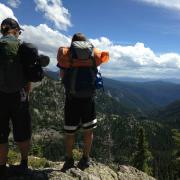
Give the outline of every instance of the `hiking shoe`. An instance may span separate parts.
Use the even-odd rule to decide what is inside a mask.
[[[63,166],[61,170],[63,172],[65,172],[69,169],[75,167],[74,164],[74,159],[72,158],[66,158]]]
[[[77,167],[82,170],[83,170],[89,167],[91,164],[90,158],[88,157],[83,156],[78,163]]]

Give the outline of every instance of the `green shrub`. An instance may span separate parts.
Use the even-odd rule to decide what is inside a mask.
[[[20,161],[20,154],[12,150],[9,150],[8,157],[8,164],[14,164]]]
[[[42,146],[41,146],[38,144],[32,144],[31,151],[30,149],[30,154],[35,156],[42,157],[43,157],[43,151]]]
[[[82,158],[82,154],[83,154],[81,149],[73,149],[73,156],[74,160],[80,160],[81,156]]]
[[[33,136],[32,140],[32,144],[31,155],[37,156],[40,157],[44,157],[49,160],[53,161],[57,161],[62,160],[62,159],[64,156],[64,151],[65,153],[64,146],[64,137],[58,132],[54,130],[50,129],[43,129],[42,131]]]
[[[30,156],[29,159],[28,163],[30,167],[31,166],[33,168],[37,168],[35,169],[39,168],[43,168],[50,167],[50,164],[47,159],[43,158],[41,158]]]

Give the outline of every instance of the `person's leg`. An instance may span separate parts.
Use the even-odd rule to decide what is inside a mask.
[[[2,180],[6,179],[7,173],[7,169],[6,165],[8,152],[8,144],[6,143],[2,144],[0,144],[0,179],[4,179]]]
[[[10,130],[9,125],[9,118],[10,120],[9,111],[9,93],[8,95],[4,93],[0,92],[0,179],[3,178],[5,178],[6,172],[6,167],[8,151],[8,138]]]
[[[6,174],[7,167],[6,167],[8,152],[8,142],[9,128],[8,124],[9,124],[8,120],[8,118],[6,122],[8,123],[4,123],[3,124],[3,120],[1,117],[0,120],[2,120],[0,129],[0,180],[1,178],[5,179],[7,172]],[[1,112],[0,114],[2,114]]]
[[[65,137],[66,135],[65,139],[66,149],[66,154],[67,158],[70,158],[68,159],[72,158],[72,152],[75,140],[75,135],[73,134],[66,134]]]
[[[70,98],[66,97],[65,103],[64,114],[65,118],[64,116],[64,130],[66,134],[65,135],[66,153],[66,154],[68,158],[72,158],[72,152],[75,140],[75,132],[76,132],[78,128],[80,123],[80,119],[78,111],[78,103],[76,99],[72,98]]]
[[[19,148],[21,155],[21,161],[20,165],[21,165],[26,168],[28,167],[28,155],[30,148],[31,144],[31,140],[25,140],[27,141],[20,142],[16,142]]]
[[[2,144],[0,144],[0,165],[5,165],[7,161],[8,149],[8,144],[6,143]]]
[[[91,129],[86,129],[88,130],[84,130],[84,141],[83,156],[85,157],[89,157],[89,155],[90,153],[93,140],[93,130]]]
[[[63,172],[67,172],[65,171],[71,168],[74,167],[74,161],[72,152],[74,145],[75,140],[75,136],[74,134],[70,134],[66,133],[65,137],[65,141],[66,151],[65,161],[61,170]]]
[[[72,99],[73,98],[68,98],[66,97],[64,113],[65,117],[64,118],[65,123],[64,128],[66,135],[65,133],[65,137],[66,155],[65,162],[63,166],[62,171],[64,172],[69,169],[73,167],[74,167],[74,163],[72,151],[74,146],[75,140],[75,133],[79,126],[80,121],[79,114],[77,112],[77,108],[78,108],[76,100]]]
[[[93,140],[93,130],[97,125],[96,113],[95,108],[95,102],[93,97],[91,98],[89,98],[85,99],[83,103],[81,108],[82,110],[82,124],[84,131],[84,141],[83,156],[85,157],[89,157]]]
[[[2,144],[0,144],[0,180],[2,178],[3,179],[7,178],[5,177],[6,175],[6,168],[7,170],[6,166],[8,151],[8,144],[6,143]]]
[[[6,143],[2,144],[0,144],[0,180],[2,179],[5,180],[7,175],[7,169],[6,165],[8,152],[8,144]]]
[[[83,151],[83,155],[79,162],[78,161],[78,166],[77,164],[78,168],[80,168],[81,170],[85,170],[84,169],[89,167],[91,164],[90,157],[90,153],[93,140],[93,130],[91,129],[87,129],[85,130],[84,131],[84,144]]]
[[[88,99],[84,99],[84,101],[81,107],[82,111],[82,125],[84,129],[84,142],[83,155],[78,164],[78,167],[82,170],[90,166],[91,162],[89,157],[93,140],[93,128],[95,128],[97,124],[96,114],[95,109],[95,103],[94,98],[86,98]]]
[[[23,93],[18,93],[15,95],[14,96],[14,100],[12,103],[12,117],[13,133],[15,142],[16,142],[21,154],[21,160],[20,165],[22,168],[23,169],[27,169],[28,167],[28,154],[30,149],[31,143],[31,118],[29,110],[29,106],[28,97],[26,94],[22,94],[26,92],[24,90]],[[20,97],[23,95],[25,98]]]

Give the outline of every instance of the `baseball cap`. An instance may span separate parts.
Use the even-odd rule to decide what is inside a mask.
[[[23,30],[19,25],[17,21],[15,19],[9,18],[7,18],[3,20],[1,24],[1,29],[4,25],[4,27],[8,26],[12,29],[14,29],[18,28],[19,30]]]

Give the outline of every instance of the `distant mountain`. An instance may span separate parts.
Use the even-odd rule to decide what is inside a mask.
[[[120,81],[131,82],[147,82],[156,81],[169,82],[173,83],[180,84],[180,78],[140,78],[126,77],[115,77],[117,78],[112,78],[112,79]]]
[[[104,78],[104,84],[106,92],[111,96],[117,99],[120,103],[129,108],[135,109],[141,112],[146,111],[144,112],[150,111],[156,108],[159,108],[165,106],[174,101],[180,99],[180,84],[176,84],[169,82],[158,81],[142,82],[125,82]]]
[[[47,68],[42,69],[44,70],[44,72],[45,76],[46,76],[51,79],[57,81],[60,79],[59,72],[59,70],[53,71]]]
[[[116,111],[121,112],[121,115],[131,111],[132,112],[138,112],[142,114],[152,111],[155,109],[163,107],[179,99],[180,99],[180,84],[176,84],[171,82],[165,82],[165,79],[161,81],[149,81],[153,79],[148,79],[126,78],[122,79],[122,81],[113,80],[108,78],[104,78],[104,82],[105,90],[107,94],[109,97],[114,97],[111,99],[111,103],[113,106],[118,103],[117,108],[113,108],[111,109],[116,109]],[[51,71],[48,69],[44,69],[45,75],[51,79],[58,81],[59,79],[59,72],[57,71]]]
[[[160,110],[155,114],[155,118],[160,120],[162,122],[167,122],[167,123],[175,128],[180,128],[180,100],[178,100],[171,103],[165,107]]]

